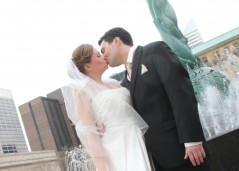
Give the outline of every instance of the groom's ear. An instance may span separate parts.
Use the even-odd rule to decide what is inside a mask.
[[[113,39],[113,43],[116,45],[114,46],[119,46],[121,43],[121,39],[119,37],[116,37]]]

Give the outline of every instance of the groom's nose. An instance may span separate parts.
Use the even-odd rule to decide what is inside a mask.
[[[106,59],[105,55],[103,55],[102,53],[102,57],[105,61]]]

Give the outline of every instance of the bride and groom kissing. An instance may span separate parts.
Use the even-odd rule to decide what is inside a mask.
[[[77,134],[91,156],[98,171],[162,171],[166,170],[179,171],[211,171],[203,145],[205,140],[199,117],[196,98],[193,89],[188,73],[181,64],[179,59],[166,43],[162,41],[153,42],[144,46],[134,46],[132,38],[129,32],[122,28],[118,27],[109,30],[102,36],[98,42],[101,49],[101,53],[96,50],[92,45],[86,44],[82,44],[73,51],[72,58],[68,64],[68,73],[73,81],[62,89],[68,115],[75,125]],[[126,67],[125,76],[121,82],[111,79],[102,80],[101,76],[108,66],[115,67],[124,64]]]

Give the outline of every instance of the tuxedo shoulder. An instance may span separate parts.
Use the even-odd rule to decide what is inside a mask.
[[[167,44],[163,41],[156,41],[152,42],[146,45],[146,46],[159,45],[163,45]]]
[[[154,41],[156,42],[152,42],[144,46],[144,48],[157,47],[168,47],[168,45],[163,41]]]

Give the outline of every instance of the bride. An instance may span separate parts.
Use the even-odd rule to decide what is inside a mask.
[[[75,125],[76,132],[79,138],[93,159],[97,171],[151,171],[151,167],[145,145],[143,135],[149,126],[144,121],[131,106],[131,98],[128,90],[120,85],[117,81],[112,79],[102,80],[101,77],[103,73],[108,67],[107,63],[103,56],[91,45],[87,44],[82,44],[74,50],[72,57],[68,64],[68,74],[72,79],[71,83],[64,87],[62,87],[62,91],[67,110],[68,116]]]

